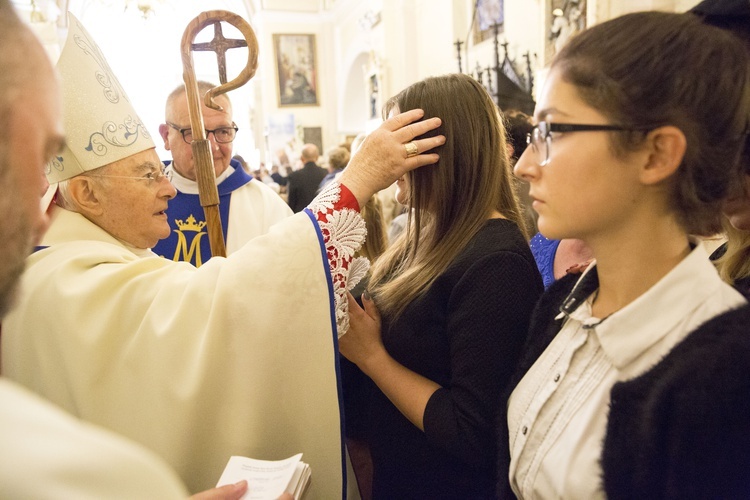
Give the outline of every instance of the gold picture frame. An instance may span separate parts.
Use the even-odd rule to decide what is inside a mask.
[[[301,106],[315,106],[319,105],[317,77],[317,64],[315,34],[273,34],[274,59],[276,63],[278,107]]]

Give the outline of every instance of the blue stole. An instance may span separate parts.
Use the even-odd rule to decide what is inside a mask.
[[[199,195],[195,194],[186,194],[178,191],[176,197],[168,202],[167,216],[171,231],[170,236],[159,241],[153,250],[157,255],[176,261],[186,261],[198,267],[210,259],[212,255],[207,234],[204,210],[200,204]],[[251,181],[253,177],[246,173],[240,164],[234,159],[229,163],[236,170],[218,186],[218,190],[220,201],[219,208],[224,239],[226,242],[228,223],[229,207],[232,192]]]

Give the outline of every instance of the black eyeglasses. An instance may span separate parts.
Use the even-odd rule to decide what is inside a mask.
[[[550,159],[549,154],[551,147],[552,138],[551,134],[554,132],[572,132],[595,131],[639,131],[646,132],[653,129],[653,127],[629,127],[618,125],[600,124],[602,125],[586,124],[552,123],[542,121],[532,128],[531,133],[527,134],[527,144],[532,146],[532,150],[536,153],[540,166],[544,166],[548,164]]]
[[[235,139],[238,128],[234,123],[231,127],[221,127],[211,130],[205,128],[205,135],[207,139],[212,132],[217,143],[230,143]],[[189,144],[193,142],[192,130],[190,127],[186,128],[182,128],[170,122],[165,122],[171,127],[178,131],[182,136],[185,142]]]

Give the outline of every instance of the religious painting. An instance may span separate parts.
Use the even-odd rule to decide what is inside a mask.
[[[498,33],[503,33],[504,11],[504,0],[476,0],[473,24],[474,45],[493,37],[495,32],[494,27],[498,24]]]
[[[547,0],[545,48],[545,65],[549,63],[556,53],[562,48],[572,35],[586,28],[587,6],[587,0]]]
[[[280,107],[287,106],[301,106],[318,105],[317,73],[316,60],[315,35],[311,34],[274,34],[273,38],[278,84],[278,102]]]

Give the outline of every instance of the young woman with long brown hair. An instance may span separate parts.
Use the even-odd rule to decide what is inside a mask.
[[[529,249],[505,147],[505,132],[496,106],[484,88],[469,76],[458,74],[426,79],[409,87],[386,103],[385,114],[396,114],[420,107],[427,116],[440,116],[443,125],[436,132],[445,135],[446,143],[438,149],[439,163],[398,180],[397,200],[408,207],[411,215],[405,231],[374,264],[363,311],[351,300],[350,331],[340,339],[340,351],[373,380],[375,386],[369,402],[367,436],[373,459],[373,499],[414,498],[484,498],[493,496],[495,443],[494,428],[498,411],[504,411],[500,399],[525,339],[531,311],[542,289],[541,279]]]

